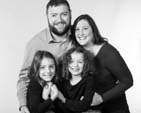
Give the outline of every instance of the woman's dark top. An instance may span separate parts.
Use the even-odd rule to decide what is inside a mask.
[[[97,69],[98,73],[95,77],[96,83],[96,92],[97,92],[102,95],[103,100],[104,100],[103,104],[97,107],[102,107],[103,111],[103,113],[116,113],[118,112],[116,111],[121,111],[117,113],[130,113],[129,112],[129,110],[128,105],[126,100],[125,91],[126,90],[130,87],[132,86],[133,82],[132,76],[125,62],[119,53],[113,46],[108,43],[105,43],[98,53],[95,58],[96,64]]]
[[[53,102],[50,98],[46,100],[43,100],[42,97],[42,92],[43,88],[35,79],[31,79],[28,87],[27,96],[27,105],[30,111],[30,113],[44,113],[48,111],[56,109],[54,108],[54,104]]]
[[[92,101],[92,97],[93,97],[95,91],[95,87],[94,80],[93,76],[87,76],[83,78],[82,79],[80,82],[75,85],[71,85],[69,81],[64,80],[61,85],[61,89],[60,89],[66,99],[66,102],[61,105],[60,104],[60,108],[62,108],[64,113],[81,113],[83,111],[89,110],[87,109],[89,108]]]

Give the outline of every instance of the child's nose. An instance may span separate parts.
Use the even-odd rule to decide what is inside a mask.
[[[47,73],[51,71],[49,70],[51,69],[47,68],[45,69],[45,73]]]

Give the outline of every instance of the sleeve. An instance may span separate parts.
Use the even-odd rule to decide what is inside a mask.
[[[46,99],[48,100],[43,101],[41,95],[42,97],[42,90],[40,85],[36,82],[30,82],[29,86],[28,89],[29,87],[28,92],[28,98],[27,96],[28,100],[28,105],[29,109],[31,112],[32,113],[44,113],[49,110],[52,109],[53,109],[54,106],[52,100],[50,99]]]
[[[29,68],[31,64],[33,57],[36,51],[36,48],[35,48],[33,43],[31,39],[30,43],[29,41],[26,47],[24,59],[24,62],[21,70],[19,75],[19,79],[17,83],[17,96],[19,103],[20,106],[26,105],[26,99],[27,87],[29,83],[29,79],[27,75],[28,73]]]
[[[117,80],[117,82],[116,86],[106,92],[102,95],[104,101],[107,101],[113,98],[115,98],[119,96],[124,93],[125,93],[125,91],[133,85],[133,79],[131,73],[124,60],[120,54],[116,49],[112,47],[112,48],[109,49],[111,50],[106,53],[108,55],[104,55],[107,56],[103,58],[105,58],[106,67],[112,74]]]
[[[88,77],[86,84],[84,95],[83,99],[81,100],[74,100],[66,99],[66,101],[65,105],[69,110],[77,112],[81,112],[87,110],[89,108],[92,101],[92,98],[94,94],[95,90],[94,81],[93,77]]]

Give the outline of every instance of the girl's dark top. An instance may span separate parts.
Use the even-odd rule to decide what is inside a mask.
[[[125,94],[125,90],[132,86],[133,82],[132,76],[125,62],[119,53],[113,46],[108,43],[105,43],[98,53],[95,58],[97,70],[98,70],[98,74],[95,76],[96,84],[96,92],[97,92],[102,95],[102,97],[104,101],[100,106],[96,106],[103,109],[103,113],[114,113],[118,111],[121,111],[117,113],[129,113],[129,110]]]
[[[81,113],[83,111],[89,110],[87,109],[89,108],[92,101],[92,98],[94,94],[95,90],[95,86],[94,81],[95,83],[93,76],[87,76],[81,79],[83,80],[79,81],[76,85],[71,85],[69,81],[64,80],[61,85],[60,89],[66,99],[66,102],[60,104],[60,108],[62,109],[62,113],[64,112],[65,113]]]
[[[44,100],[42,98],[42,92],[43,88],[33,77],[30,81],[28,88],[27,95],[27,105],[30,111],[30,113],[44,113],[51,110],[54,110],[54,105],[53,101],[49,98],[50,99]]]

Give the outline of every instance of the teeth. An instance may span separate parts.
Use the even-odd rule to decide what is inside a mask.
[[[79,37],[80,40],[83,40],[87,37]]]
[[[74,69],[71,70],[78,71],[79,69],[72,68]]]
[[[63,27],[65,25],[63,24],[57,24],[58,27]]]

